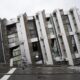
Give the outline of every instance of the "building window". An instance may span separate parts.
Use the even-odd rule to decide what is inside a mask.
[[[48,28],[48,34],[53,34],[54,30],[53,32],[53,28]]]
[[[28,26],[31,38],[33,38],[37,37],[37,33],[36,26],[34,20],[30,20],[32,21],[28,21],[27,27]]]
[[[74,37],[72,35],[72,45],[74,53],[79,51],[77,49],[77,48]]]
[[[31,39],[32,38],[38,37],[37,36],[37,34],[35,30],[30,30]]]
[[[73,21],[76,31],[78,30],[77,25],[74,14],[72,10],[71,9],[70,13],[72,17]]]
[[[61,46],[63,52],[65,57],[67,57],[65,46],[63,41],[62,37],[59,37],[60,42]]]
[[[33,51],[34,52],[38,51],[38,46],[36,42],[34,43],[32,43]]]
[[[7,27],[7,31],[8,35],[10,35],[16,33],[17,33],[16,24],[11,24],[13,25],[8,25]]]
[[[56,56],[60,56],[59,49],[58,50],[57,40],[56,39],[52,39],[51,42],[51,44],[53,56],[58,57]]]
[[[64,26],[65,30],[69,32],[73,31],[72,30],[69,20],[68,15],[62,15],[62,19]]]
[[[18,38],[18,36],[14,36],[16,37],[10,37],[9,40],[9,44],[14,43],[19,41]]]

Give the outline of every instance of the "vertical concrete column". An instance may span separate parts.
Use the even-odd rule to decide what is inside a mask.
[[[51,52],[48,39],[46,29],[46,25],[47,27],[45,20],[45,12],[43,11],[41,12],[38,13],[38,14],[40,26],[42,35],[43,35],[43,39],[46,53],[47,59],[47,64],[52,65],[53,63]]]
[[[19,21],[19,23],[17,23],[17,28],[19,40],[20,44],[21,52],[23,58],[27,58],[23,60],[27,60],[28,65],[29,64],[32,64],[31,59],[29,47],[27,35],[26,28],[23,15],[22,15],[18,17]],[[27,17],[27,16],[26,15],[26,17]]]
[[[68,15],[71,27],[74,34],[73,34],[77,48],[79,55],[80,57],[80,45],[78,37],[76,33],[76,31],[72,17],[70,13],[68,13]]]
[[[59,24],[61,32],[64,45],[66,50],[67,56],[69,63],[69,65],[74,65],[72,57],[70,48],[67,37],[64,26],[62,20],[61,15],[59,10],[57,10],[57,17]]]

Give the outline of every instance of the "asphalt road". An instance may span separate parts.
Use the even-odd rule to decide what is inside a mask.
[[[3,75],[4,77],[4,73],[5,74],[11,69],[8,67],[4,66],[0,66],[0,79]]]
[[[12,74],[8,80],[80,80],[80,72],[73,69],[70,69],[66,67],[28,67],[23,70],[22,68],[17,68],[15,72]],[[8,74],[6,75],[11,75],[9,74]]]

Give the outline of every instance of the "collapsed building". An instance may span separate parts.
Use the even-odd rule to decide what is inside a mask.
[[[61,9],[54,10],[53,13],[49,14],[46,14],[44,10],[40,12],[36,13],[36,15],[32,16],[27,16],[26,13],[25,13],[21,15],[17,16],[17,18],[9,20],[5,19],[0,19],[0,63],[10,64],[10,59],[14,59],[13,60],[14,65],[21,65],[23,61],[27,64],[38,64],[51,65],[64,64],[71,65],[75,65],[80,64],[80,16],[79,11],[77,8],[73,8],[66,12],[65,12]]]

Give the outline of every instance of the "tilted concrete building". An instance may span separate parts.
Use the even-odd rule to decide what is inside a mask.
[[[65,13],[62,9],[58,9],[53,11],[54,12],[50,14],[46,14],[44,10],[35,14],[34,16],[27,16],[25,12],[24,14],[18,16],[16,19],[6,20],[7,19],[0,20],[0,56],[0,63],[9,63],[9,61],[12,57],[15,65],[20,65],[24,62],[27,64],[38,64],[53,65],[62,64],[73,65],[80,64],[80,26],[80,16],[77,9],[76,8],[72,8],[74,9],[71,9]]]

